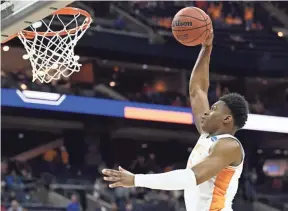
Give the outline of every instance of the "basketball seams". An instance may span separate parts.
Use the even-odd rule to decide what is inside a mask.
[[[209,24],[198,27],[190,29],[186,29],[180,30],[182,29],[176,30],[174,30],[172,27],[172,31],[175,31],[175,32],[180,31],[188,31],[197,29],[201,28],[206,27],[206,28],[208,31],[207,26],[211,24],[211,21]]]
[[[202,13],[202,10],[199,10],[199,9],[195,7],[196,11],[198,11],[203,18],[204,21],[206,22],[208,19],[208,14],[206,20],[205,17]]]
[[[203,21],[207,22],[205,21],[209,18],[207,17],[205,20],[205,16],[204,19],[200,19],[192,16],[186,15],[176,15],[176,17],[174,18],[181,17],[186,17],[194,19],[200,21],[202,21],[205,22]],[[203,18],[203,15],[200,13],[202,16]],[[197,11],[199,12],[198,9]]]
[[[186,44],[193,42],[198,39],[205,33],[207,33],[207,31],[210,31],[208,29],[203,32],[201,33],[203,34],[201,34],[197,37],[190,41],[184,42],[181,43]]]
[[[207,20],[209,16],[207,15],[205,16],[207,16],[206,20],[203,14],[202,15],[202,11],[201,11],[197,8],[196,7],[196,11],[198,11],[205,21],[206,25],[206,30],[205,31],[206,33],[205,38],[206,36],[205,40],[206,39],[208,35],[207,36],[207,31],[209,31],[207,27]],[[212,20],[211,21],[212,23]]]

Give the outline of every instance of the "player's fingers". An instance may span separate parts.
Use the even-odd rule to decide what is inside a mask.
[[[106,181],[110,181],[115,182],[120,180],[120,178],[118,177],[104,177],[103,179]]]
[[[122,183],[121,182],[117,182],[109,185],[110,188],[123,187]]]
[[[128,173],[128,171],[120,166],[118,168],[120,172],[124,172]]]
[[[116,177],[120,175],[120,172],[116,170],[108,169],[103,169],[102,172],[104,175],[111,176],[116,176]]]
[[[118,168],[120,172],[130,175],[132,175],[134,174],[130,172],[120,166]],[[123,174],[121,174],[121,177],[123,177]]]

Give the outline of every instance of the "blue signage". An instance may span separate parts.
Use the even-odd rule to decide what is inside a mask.
[[[183,115],[186,116],[185,124],[192,124],[192,117],[191,109],[169,106],[165,106],[150,104],[137,103],[126,101],[121,101],[86,97],[63,95],[56,93],[51,93],[27,90],[20,91],[20,90],[1,88],[1,106],[17,107],[33,109],[50,110],[54,111],[69,112],[98,115],[111,116],[116,117],[131,118],[147,120],[154,120],[155,117],[148,117],[154,112],[156,112],[156,121],[166,121],[164,117],[161,112],[166,112],[165,115],[176,115],[176,119],[179,119],[182,124]],[[134,108],[142,109],[136,111],[132,109]],[[179,112],[182,116],[178,117]],[[187,120],[189,117],[191,120]],[[172,122],[174,122],[172,118]]]
[[[27,90],[6,89],[2,87],[1,92],[1,106],[16,107],[32,109],[49,110],[53,111],[68,112],[96,115],[100,115],[118,117],[141,120],[185,124],[193,124],[193,116],[190,108],[159,105],[122,101],[75,96],[65,95],[60,94]],[[288,133],[288,118],[282,117],[262,115],[253,114],[249,114],[248,120],[244,128],[245,129],[274,132],[283,133]]]

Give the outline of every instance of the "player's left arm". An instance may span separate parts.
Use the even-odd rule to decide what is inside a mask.
[[[189,188],[193,188],[202,183],[217,175],[220,171],[227,167],[231,165],[237,165],[241,161],[242,157],[241,147],[238,142],[230,138],[225,139],[221,139],[215,144],[211,150],[210,154],[201,162],[197,164],[191,168],[176,170],[165,173],[155,174],[144,174],[146,175],[138,174],[135,175],[119,167],[119,171],[116,170],[106,169],[103,170],[103,174],[105,175],[104,180],[114,183],[109,186],[112,187],[144,187],[153,189],[168,190],[181,190]]]

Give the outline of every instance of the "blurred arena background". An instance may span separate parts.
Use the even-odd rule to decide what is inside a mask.
[[[193,122],[188,95],[188,80],[199,51],[198,47],[190,48],[182,46],[176,42],[172,36],[170,27],[173,16],[180,9],[187,6],[197,6],[206,11],[212,18],[215,32],[215,46],[212,54],[209,99],[212,104],[223,94],[231,92],[239,92],[247,98],[250,104],[251,114],[246,128],[237,133],[246,151],[245,169],[242,176],[234,206],[235,211],[288,211],[288,42],[288,2],[251,2],[167,1],[93,2],[73,2],[71,6],[81,8],[89,12],[93,19],[93,23],[76,47],[76,52],[82,65],[81,71],[68,78],[63,78],[50,84],[32,83],[31,74],[31,65],[19,39],[14,39],[1,46],[1,128],[2,132],[1,193],[1,210],[66,210],[109,211],[177,211],[184,210],[183,193],[178,191],[169,192],[144,189],[108,189],[107,184],[103,182],[99,172],[105,167],[115,167],[119,165],[138,173],[150,172],[161,172],[184,167],[189,154],[198,138],[197,132]],[[6,1],[1,1],[1,19],[7,17],[14,8]]]

